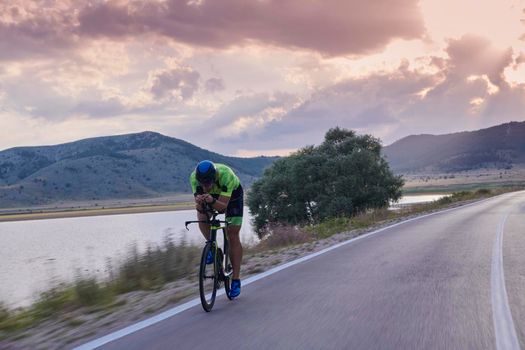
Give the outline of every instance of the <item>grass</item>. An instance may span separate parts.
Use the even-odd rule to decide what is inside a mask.
[[[6,306],[2,303],[0,303],[0,323],[4,322],[5,320],[9,318],[10,314],[10,313]]]
[[[330,218],[318,224],[305,227],[306,232],[313,236],[315,236],[320,239],[326,238],[331,236],[339,232],[342,232],[351,229],[351,219],[344,217],[337,217],[335,218]]]
[[[182,291],[175,293],[176,294],[168,298],[166,305],[172,304],[176,303],[189,296],[193,294],[193,292],[191,291]]]
[[[199,262],[201,248],[196,246],[188,245],[184,239],[179,244],[175,244],[172,239],[168,236],[160,247],[148,247],[144,253],[140,254],[136,246],[131,249],[126,260],[119,269],[118,276],[114,282],[114,287],[119,294],[135,290],[152,290],[160,288],[166,283],[174,281],[184,277],[191,273],[194,273],[195,269]]]
[[[72,318],[67,318],[66,321],[67,325],[71,327],[77,327],[85,323],[86,321],[84,320]]]
[[[110,305],[110,308],[116,308],[121,307],[127,304],[127,300],[125,299],[123,299]]]
[[[137,290],[159,290],[167,283],[177,280],[195,272],[200,256],[200,247],[188,245],[184,239],[179,243],[175,243],[168,235],[160,246],[149,246],[144,253],[139,253],[137,246],[133,246],[128,253],[127,258],[115,271],[111,271],[107,280],[100,281],[93,277],[79,275],[72,284],[60,284],[42,293],[32,305],[26,308],[10,310],[4,305],[0,303],[0,338],[4,338],[9,335],[16,336],[23,330],[30,328],[43,321],[61,314],[66,314],[76,310],[83,309],[85,313],[97,313],[127,304],[126,299],[115,302],[115,299],[118,295]],[[67,318],[63,319],[69,327],[81,324],[77,321],[72,321]]]
[[[264,268],[260,267],[255,267],[251,269],[248,272],[252,274],[256,274],[259,273],[264,272]]]
[[[144,314],[151,314],[155,312],[156,310],[155,308],[149,307],[144,310]]]
[[[509,181],[507,182],[495,182],[477,183],[459,184],[455,185],[431,186],[426,187],[424,186],[417,186],[403,189],[403,195],[427,194],[446,193],[468,191],[474,192],[480,189],[489,189],[497,191],[501,190],[503,188],[525,188],[525,181]]]

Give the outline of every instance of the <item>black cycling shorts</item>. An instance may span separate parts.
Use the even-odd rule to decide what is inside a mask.
[[[243,187],[239,184],[238,188],[233,191],[230,200],[226,209],[226,221],[231,225],[235,225],[242,226],[243,210],[244,205],[243,202]],[[218,200],[219,194],[213,194],[212,196]]]

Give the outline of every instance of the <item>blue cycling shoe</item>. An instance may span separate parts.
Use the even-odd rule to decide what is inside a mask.
[[[232,298],[238,297],[240,295],[241,289],[241,283],[240,279],[233,279],[231,283],[231,286],[229,296]]]
[[[214,260],[214,257],[213,250],[209,250],[206,258],[206,264],[212,264]]]

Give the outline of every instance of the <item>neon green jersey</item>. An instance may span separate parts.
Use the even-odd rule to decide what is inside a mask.
[[[215,163],[216,171],[215,181],[213,186],[209,192],[211,194],[218,194],[221,196],[231,197],[233,191],[239,187],[240,181],[231,168],[223,164]],[[199,184],[196,178],[196,174],[194,169],[190,176],[190,181],[193,193],[196,194]]]

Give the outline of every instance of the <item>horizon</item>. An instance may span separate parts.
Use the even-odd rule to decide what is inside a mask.
[[[342,3],[335,0],[303,2],[299,0],[254,2],[227,0],[155,1],[140,3],[124,0],[118,2],[58,0],[54,2],[14,0],[0,5],[0,122],[0,149],[62,144],[88,138],[134,133],[149,130],[182,140],[221,154],[239,157],[286,155],[308,144],[320,144],[329,127],[337,126],[379,138],[385,146],[411,135],[438,135],[483,129],[509,122],[525,120],[525,0],[487,1],[381,0],[373,5],[354,0]]]

